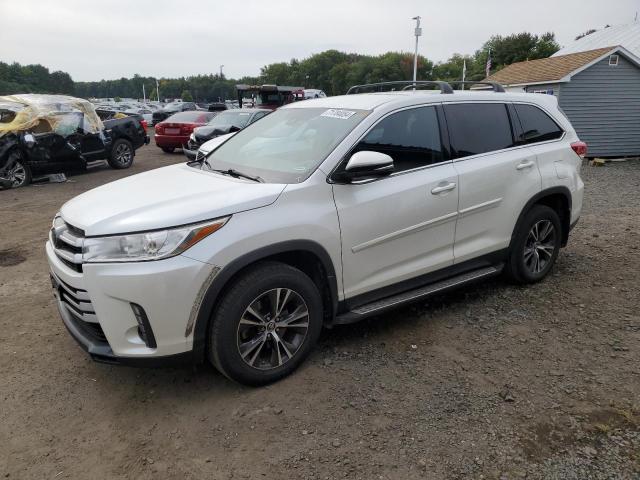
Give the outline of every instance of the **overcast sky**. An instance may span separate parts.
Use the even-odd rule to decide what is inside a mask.
[[[304,57],[328,49],[379,55],[387,51],[413,51],[414,44],[412,16],[423,16],[423,35],[420,40],[419,53],[437,61],[445,60],[453,53],[472,53],[492,35],[527,31],[535,33],[553,31],[562,45],[569,43],[575,36],[587,29],[632,22],[636,11],[640,9],[640,0],[539,0],[532,2],[517,0],[326,0],[319,1],[259,0],[110,0],[103,2],[88,0],[0,0],[0,61],[43,64],[52,70],[65,70],[77,81],[121,78],[136,73],[149,76],[174,77],[217,72],[223,63],[225,75],[236,78],[246,75],[258,75],[261,67],[270,63]]]

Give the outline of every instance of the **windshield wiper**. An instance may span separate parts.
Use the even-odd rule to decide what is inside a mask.
[[[253,176],[246,174],[234,169],[225,169],[227,170],[219,169],[213,169],[205,158],[205,162],[211,171],[225,175],[227,175],[238,178],[239,177],[248,179],[260,183],[264,183],[264,179],[258,176]]]

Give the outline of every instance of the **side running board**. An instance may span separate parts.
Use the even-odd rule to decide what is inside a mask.
[[[380,313],[388,309],[391,309],[423,298],[450,289],[487,277],[495,276],[501,273],[504,264],[482,268],[468,272],[437,282],[360,306],[335,318],[334,324],[347,324],[356,322],[366,317]]]

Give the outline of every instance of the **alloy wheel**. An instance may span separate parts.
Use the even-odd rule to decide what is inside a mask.
[[[127,165],[130,161],[132,157],[131,150],[127,144],[121,143],[116,147],[115,156],[117,162],[122,165]]]
[[[244,362],[251,367],[262,370],[268,370],[280,367],[292,359],[296,354],[303,344],[309,330],[309,310],[303,298],[296,291],[286,288],[276,288],[263,293],[253,300],[245,310],[239,322],[237,330],[237,344],[238,350]]]
[[[556,242],[556,230],[552,222],[548,220],[541,220],[533,225],[526,239],[524,251],[524,263],[527,269],[532,273],[537,275],[544,271],[552,260],[557,247]]]
[[[27,173],[25,167],[20,162],[16,162],[11,170],[9,170],[7,177],[12,183],[12,187],[17,188],[25,183]]]

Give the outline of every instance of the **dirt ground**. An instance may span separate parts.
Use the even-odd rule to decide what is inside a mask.
[[[152,145],[140,149],[133,168],[122,173],[101,167],[62,184],[48,184],[0,193],[0,478],[201,479],[324,479],[347,478],[370,479],[587,479],[640,477],[640,160],[582,168],[587,190],[583,215],[551,276],[545,282],[524,289],[495,279],[357,324],[326,331],[313,355],[294,375],[270,387],[255,389],[235,385],[208,367],[160,370],[126,368],[93,363],[67,333],[54,306],[43,247],[52,218],[64,201],[88,189],[123,176],[181,161],[182,156],[165,154]]]

